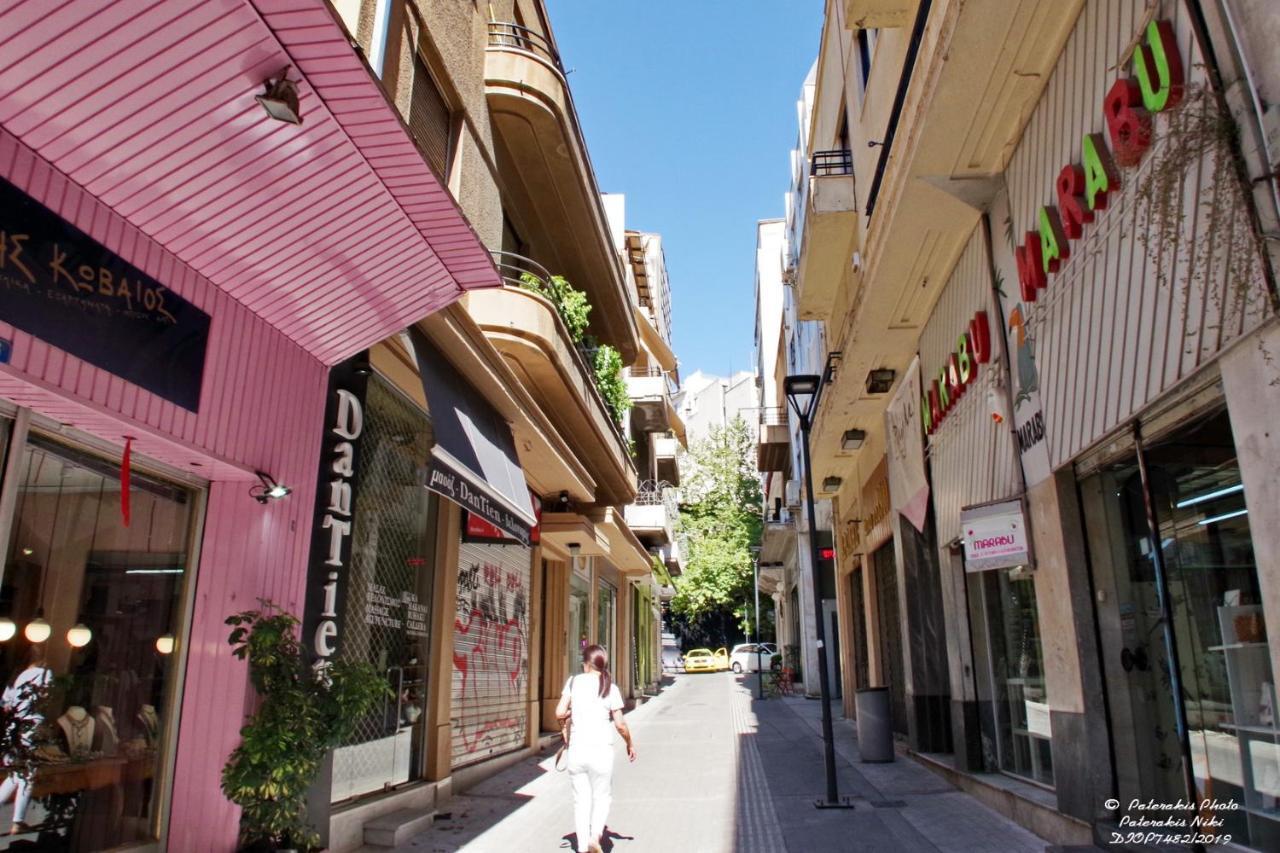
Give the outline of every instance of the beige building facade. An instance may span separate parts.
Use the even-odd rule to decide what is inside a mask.
[[[1274,685],[1280,645],[1266,628],[1280,619],[1275,554],[1277,456],[1268,429],[1279,375],[1268,358],[1276,338],[1274,109],[1265,94],[1278,82],[1257,39],[1275,25],[1274,11],[1243,2],[954,3],[905,0],[834,0],[828,3],[804,148],[807,188],[791,286],[799,318],[823,324],[829,373],[813,434],[814,479],[820,498],[832,500],[844,710],[854,717],[858,687],[889,687],[895,731],[907,749],[984,801],[1057,843],[1090,843],[1124,827],[1130,800],[1236,802],[1222,832],[1247,849],[1272,849],[1280,838],[1273,811],[1280,771]]]

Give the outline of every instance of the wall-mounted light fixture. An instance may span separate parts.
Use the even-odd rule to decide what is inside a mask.
[[[260,103],[271,118],[299,126],[302,122],[297,84],[286,77],[291,66],[286,66],[275,81],[269,79],[264,83],[265,89],[264,94],[256,96],[256,100]]]
[[[250,495],[260,503],[265,504],[272,500],[279,500],[291,494],[291,488],[279,483],[267,473],[260,471],[254,471],[260,482],[250,489]]]
[[[866,389],[868,394],[881,394],[888,393],[891,389],[896,376],[896,371],[892,369],[881,368],[870,370],[867,376]]]
[[[165,634],[158,637],[155,642],[155,646],[158,653],[162,655],[167,655],[173,653],[175,642],[175,637],[171,634]]]
[[[849,429],[844,432],[842,439],[841,446],[844,451],[852,451],[860,449],[864,444],[866,437],[866,431],[859,429]]]
[[[833,492],[839,490],[842,483],[842,478],[838,476],[828,476],[823,481],[823,490],[826,492]]]
[[[566,545],[571,556],[575,558],[579,556],[581,551],[581,545],[577,542]]]

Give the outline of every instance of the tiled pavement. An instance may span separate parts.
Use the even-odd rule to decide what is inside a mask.
[[[694,851],[701,853],[809,853],[815,851],[955,851],[959,853],[1042,853],[1047,843],[1008,821],[908,758],[881,765],[859,763],[852,725],[836,720],[837,772],[841,794],[853,797],[854,810],[817,810],[812,803],[825,792],[820,733],[820,703],[802,699],[754,701],[742,680],[729,674],[679,675],[661,696],[628,715],[638,747],[640,761],[629,766],[619,749],[607,849],[619,853]],[[573,822],[569,780],[546,759],[525,761],[471,789],[444,807],[452,816],[398,849],[402,853],[569,851]]]

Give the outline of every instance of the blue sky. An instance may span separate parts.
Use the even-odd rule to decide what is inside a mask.
[[[684,376],[699,368],[717,374],[751,367],[753,351],[755,221],[783,216],[783,197],[788,181],[788,154],[796,135],[795,105],[804,77],[817,54],[824,5],[818,0],[547,0],[551,23],[566,69],[601,190],[627,195],[627,227],[662,233],[673,289],[674,344]]]

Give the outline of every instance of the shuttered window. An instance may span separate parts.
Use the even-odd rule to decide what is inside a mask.
[[[410,128],[419,146],[431,164],[442,176],[447,174],[447,169],[452,121],[448,104],[421,58],[415,56],[413,83],[409,119]]]

